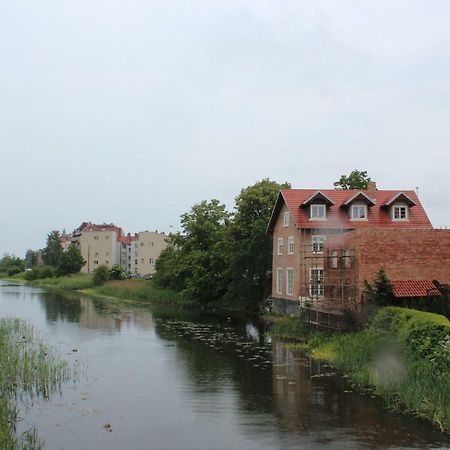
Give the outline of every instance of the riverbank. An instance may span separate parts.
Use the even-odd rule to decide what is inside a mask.
[[[42,443],[37,436],[37,430],[32,428],[19,436],[16,435],[16,423],[19,419],[19,408],[18,401],[24,402],[39,396],[47,399],[51,393],[59,388],[62,382],[71,374],[67,363],[58,359],[37,335],[33,328],[25,322],[19,319],[9,319],[1,318],[0,323],[0,447],[11,450],[20,449],[42,449]]]
[[[443,431],[450,433],[450,323],[444,316],[399,307],[387,307],[380,310],[367,328],[359,332],[328,337],[321,336],[311,339],[307,344],[312,357],[328,360],[338,369],[346,372],[353,383],[361,388],[372,388],[391,408],[426,418],[435,424]]]

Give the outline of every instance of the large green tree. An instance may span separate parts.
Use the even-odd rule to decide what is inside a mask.
[[[253,307],[257,306],[270,292],[272,265],[272,238],[266,234],[267,225],[270,219],[275,202],[280,189],[291,188],[289,183],[280,184],[267,178],[241,190],[240,194],[236,198],[235,214],[233,222],[229,229],[228,249],[230,253],[229,258],[229,282],[226,298]]]
[[[31,268],[36,266],[37,264],[38,256],[38,252],[30,249],[28,250],[27,251],[25,257],[25,265],[27,269],[31,269]]]
[[[82,256],[80,250],[75,244],[71,244],[66,251],[61,254],[57,268],[58,275],[68,275],[72,274],[79,273],[86,262]]]
[[[222,297],[226,290],[226,284],[227,254],[224,249],[224,244],[226,237],[226,231],[230,221],[230,213],[226,211],[225,206],[214,198],[211,202],[203,201],[193,206],[189,212],[182,215],[181,220],[182,231],[171,235],[168,240],[168,246],[161,254],[156,263],[156,273],[154,279],[156,283],[162,286],[183,291],[186,295],[203,303],[208,303]]]
[[[364,190],[368,188],[368,183],[372,180],[367,176],[367,171],[362,171],[354,170],[348,175],[341,175],[340,179],[334,183],[335,188],[340,189],[357,189]]]
[[[43,257],[45,264],[56,267],[59,265],[60,259],[62,255],[63,251],[61,243],[61,239],[59,231],[55,230],[48,234],[47,239],[46,248],[45,246]]]
[[[9,274],[7,275],[12,275],[21,272],[25,269],[25,262],[21,258],[11,255],[5,254],[0,260],[0,271]]]

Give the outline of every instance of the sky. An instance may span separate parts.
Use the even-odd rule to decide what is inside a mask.
[[[114,223],[133,233],[145,230],[171,231],[179,229],[179,217],[197,202],[217,198],[231,210],[240,190],[264,178],[291,183],[294,188],[333,188],[333,182],[355,169],[367,171],[380,189],[419,189],[419,196],[435,228],[450,226],[450,2],[446,0],[316,0],[312,1],[164,0],[7,0],[0,1],[0,190],[1,194],[0,255],[7,252],[23,257],[27,249],[42,248],[51,229],[71,231],[84,221]]]

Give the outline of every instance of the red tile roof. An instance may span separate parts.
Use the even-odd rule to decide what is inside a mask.
[[[291,189],[285,189],[280,192],[268,226],[268,232],[272,232],[281,208],[284,203],[288,206],[297,228],[310,228],[347,229],[379,227],[386,228],[421,229],[433,229],[432,225],[415,192],[411,191],[391,190],[373,190],[367,191],[336,189]],[[360,192],[375,202],[368,209],[368,221],[351,221],[349,216],[348,209],[345,204],[352,196],[356,196]],[[327,220],[309,220],[309,208],[301,205],[312,197],[318,192],[330,199],[334,204],[327,208]],[[414,202],[416,206],[411,206],[409,212],[409,221],[392,221],[386,204],[396,196],[404,197],[401,194]]]
[[[422,297],[437,296],[441,295],[440,291],[436,287],[431,280],[400,280],[396,281],[392,281],[393,290],[394,296],[398,298],[411,297]]]

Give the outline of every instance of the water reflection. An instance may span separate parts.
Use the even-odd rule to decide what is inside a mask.
[[[366,394],[355,393],[343,377],[339,376],[327,365],[311,361],[303,355],[287,348],[282,342],[270,339],[263,324],[252,318],[238,318],[217,314],[206,314],[133,305],[126,306],[77,296],[69,297],[32,288],[15,286],[0,289],[0,313],[22,315],[46,330],[46,337],[72,358],[79,360],[87,375],[75,385],[65,387],[61,399],[31,408],[27,425],[36,423],[49,448],[148,449],[150,436],[154,449],[241,449],[288,450],[302,448],[358,449],[363,448],[448,448],[449,440],[426,423],[385,410],[378,399]],[[113,432],[105,434],[104,423],[112,423]]]

